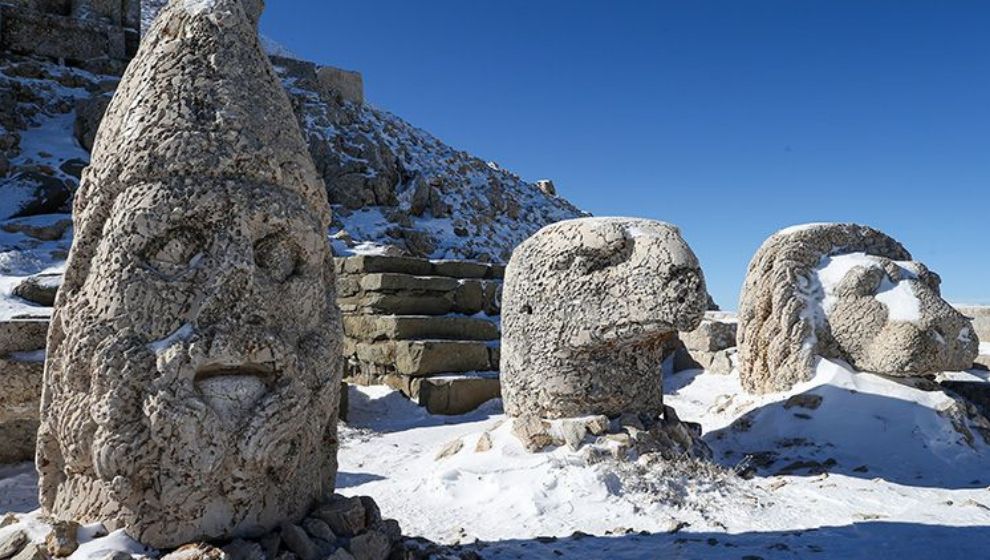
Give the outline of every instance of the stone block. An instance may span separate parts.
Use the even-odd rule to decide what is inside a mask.
[[[425,339],[473,340],[491,341],[499,339],[499,332],[496,324],[488,320],[468,317],[415,315],[344,315],[343,320],[345,334],[350,337],[362,340],[381,340],[385,339],[400,340]]]
[[[14,320],[0,321],[0,358],[13,353],[30,352],[45,349],[49,324],[49,320]]]
[[[316,71],[320,85],[324,90],[340,95],[344,100],[360,104],[364,102],[364,97],[363,78],[360,73],[332,67],[321,67]]]
[[[438,276],[417,276],[395,273],[371,273],[363,276],[360,280],[360,286],[364,291],[375,292],[396,292],[400,291],[419,292],[446,292],[459,290],[459,285],[456,279]]]
[[[715,352],[736,346],[736,335],[737,323],[705,319],[694,331],[678,333],[680,340],[689,351]]]
[[[34,459],[35,442],[39,421],[39,413],[44,361],[20,361],[8,358],[0,358],[0,464],[28,461]]]
[[[135,53],[128,49],[129,42],[123,28],[97,21],[91,21],[44,13],[7,5],[0,5],[0,48],[20,54],[31,54],[74,61],[84,61],[105,58],[126,61]]]
[[[477,280],[462,280],[459,285],[454,295],[454,309],[456,312],[468,315],[472,315],[483,311],[486,307],[485,292],[485,282]]]
[[[475,261],[445,260],[433,262],[434,274],[440,276],[446,276],[454,278],[467,279],[481,279],[489,277],[491,265]]]
[[[354,358],[360,361],[392,368],[395,373],[414,376],[422,376],[436,373],[453,372],[484,371],[490,370],[489,350],[485,342],[473,341],[429,340],[417,340],[413,341],[391,341],[372,343],[356,343]]]
[[[423,406],[432,414],[455,415],[464,414],[476,409],[486,402],[492,399],[500,398],[500,383],[496,374],[485,376],[481,375],[471,376],[449,376],[429,377],[421,379],[418,394],[419,403]]]
[[[345,313],[366,313],[390,315],[445,315],[453,311],[453,297],[448,295],[385,294],[381,293],[371,293],[363,295],[337,299],[340,309]]]
[[[372,255],[362,255],[351,257],[343,257],[343,273],[365,273],[388,272],[408,274],[420,276],[428,276],[432,274],[433,266],[429,260],[409,257],[395,257]]]

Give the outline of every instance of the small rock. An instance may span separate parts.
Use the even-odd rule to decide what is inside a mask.
[[[281,536],[287,548],[298,556],[302,560],[316,560],[319,556],[319,552],[318,548],[302,527],[292,524],[287,524],[282,527]]]
[[[619,425],[623,427],[631,427],[640,430],[645,430],[646,428],[642,420],[638,414],[624,413],[619,418]]]
[[[486,431],[481,435],[476,444],[475,448],[475,452],[486,452],[492,449],[493,443],[489,432]]]
[[[227,554],[222,550],[206,543],[189,543],[164,556],[161,560],[229,560]]]
[[[73,521],[56,521],[52,526],[51,530],[47,536],[46,541],[48,551],[52,556],[59,557],[64,557],[73,553],[79,547],[78,536],[79,524]]]
[[[359,499],[365,511],[365,521],[366,527],[372,527],[378,524],[382,521],[381,511],[374,499],[368,496],[360,496]]]
[[[549,196],[556,196],[556,191],[555,186],[552,180],[540,180],[536,182],[536,186],[540,191]]]
[[[604,434],[610,429],[611,422],[605,415],[598,415],[600,416],[595,416],[588,419],[586,425],[587,431],[596,436]]]
[[[58,290],[61,285],[63,276],[60,274],[40,274],[30,277],[24,280],[16,286],[13,290],[14,295],[33,303],[46,307],[50,307],[54,305],[54,301]]]
[[[13,560],[49,560],[49,556],[44,546],[35,544],[29,544],[13,557]]]
[[[330,502],[321,506],[312,515],[325,521],[337,536],[350,537],[365,529],[365,513],[364,508],[359,498],[346,498],[342,496],[335,495]]]
[[[276,557],[281,544],[281,536],[276,530],[261,537],[259,543],[268,559],[272,559]]]
[[[19,553],[25,546],[28,542],[28,538],[25,532],[21,530],[16,530],[0,540],[0,560],[5,560]]]
[[[331,543],[336,542],[336,536],[327,523],[320,519],[310,517],[303,521],[303,527],[308,534],[314,538],[322,540]]]
[[[6,513],[0,520],[0,528],[1,528],[18,523],[18,519],[16,515],[12,513]]]
[[[350,551],[356,560],[384,560],[388,557],[391,550],[391,543],[388,537],[375,531],[370,531],[353,538],[350,543]]]
[[[808,393],[795,395],[787,399],[784,405],[785,410],[795,407],[799,407],[811,410],[816,410],[821,404],[823,400],[823,397],[819,395]]]
[[[326,560],[355,560],[354,556],[344,548],[339,548],[332,554]]]
[[[549,432],[550,424],[538,417],[530,415],[517,417],[513,419],[513,423],[512,432],[523,444],[526,449],[531,452],[537,452],[552,444],[552,438]]]
[[[391,519],[384,519],[373,527],[376,531],[387,536],[393,544],[399,542],[402,538],[401,529],[398,521]]]
[[[101,560],[132,560],[133,557],[128,553],[121,551],[112,551],[101,558]]]
[[[564,443],[573,451],[579,450],[587,433],[587,422],[582,419],[563,419],[557,426]]]
[[[456,439],[444,445],[437,454],[435,458],[438,461],[452,456],[458,453],[464,446],[462,439]]]
[[[222,549],[230,558],[230,560],[268,560],[263,548],[259,543],[240,539],[236,539]]]

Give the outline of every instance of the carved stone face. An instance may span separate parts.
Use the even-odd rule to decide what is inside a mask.
[[[664,344],[679,330],[693,330],[701,320],[708,300],[704,280],[696,257],[673,226],[649,220],[617,218],[592,218],[563,222],[546,227],[516,249],[507,270],[503,298],[503,335],[502,368],[503,398],[509,415],[537,414],[550,417],[631,412],[659,412],[662,403],[660,365]]]
[[[826,259],[826,266],[818,272],[825,286],[825,309],[829,333],[825,338],[835,347],[824,349],[825,353],[846,359],[859,370],[892,374],[924,373],[944,369],[967,369],[978,342],[968,320],[940,296],[940,278],[919,262],[894,260],[871,255],[852,254],[836,256]]]
[[[332,260],[320,218],[295,193],[278,187],[230,181],[178,180],[172,184],[154,183],[130,188],[117,198],[108,217],[86,281],[60,312],[54,337],[61,340],[49,366],[48,400],[74,404],[70,413],[41,432],[42,471],[60,483],[43,485],[43,505],[60,512],[75,512],[77,520],[119,520],[135,538],[154,545],[261,532],[285,520],[299,517],[324,490],[331,490],[336,466],[336,417],[339,382],[340,325],[334,301]]]

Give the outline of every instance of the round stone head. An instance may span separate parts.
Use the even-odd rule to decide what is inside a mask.
[[[259,45],[254,25],[238,0],[174,1],[163,11],[125,75],[97,137],[93,157],[75,201],[76,236],[54,313],[44,382],[38,452],[42,506],[56,517],[125,528],[131,537],[164,549],[197,540],[259,535],[285,522],[297,522],[317,500],[332,491],[336,469],[336,425],[339,396],[341,328],[335,300],[332,256],[325,236],[330,214],[323,185],[308,154],[287,97]]]
[[[978,341],[968,320],[940,297],[940,277],[912,258],[897,241],[873,228],[852,224],[812,224],[785,229],[767,240],[751,261],[740,303],[739,325],[740,376],[744,388],[753,392],[781,391],[812,377],[816,357],[844,360],[858,370],[894,375],[912,375],[969,368],[978,351]]]
[[[621,218],[589,218],[560,222],[544,228],[516,248],[507,268],[503,293],[501,375],[503,398],[507,414],[557,417],[630,412],[657,414],[662,410],[661,361],[677,331],[690,331],[698,326],[706,309],[707,293],[699,262],[674,225],[649,220]]]

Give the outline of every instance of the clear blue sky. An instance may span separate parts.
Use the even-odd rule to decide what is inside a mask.
[[[903,242],[915,257],[943,276],[943,292],[954,301],[990,303],[990,30],[990,3],[973,0],[736,0],[708,1],[454,0],[329,2],[325,0],[270,1],[261,30],[306,59],[363,72],[368,101],[428,130],[451,145],[498,163],[530,180],[552,178],[562,196],[596,215],[642,216],[677,223],[702,261],[711,291],[723,308],[734,308],[749,258],[768,235],[784,226],[811,221],[854,221],[878,227]]]

